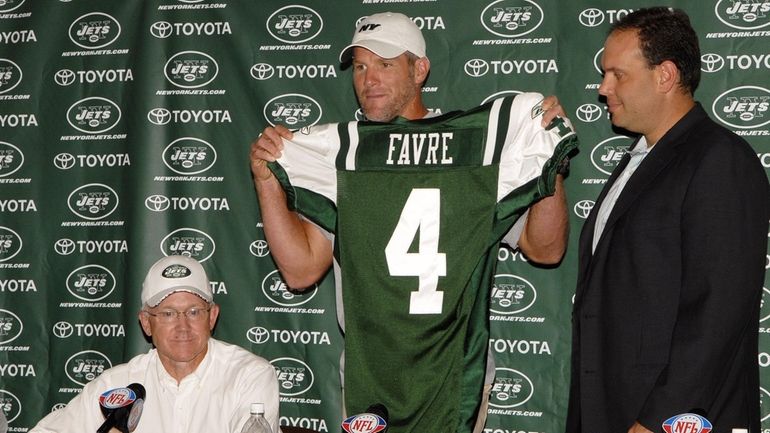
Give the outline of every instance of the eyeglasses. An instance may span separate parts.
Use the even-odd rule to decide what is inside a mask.
[[[173,323],[183,315],[187,317],[188,320],[193,321],[198,321],[203,320],[211,309],[211,307],[204,308],[194,307],[184,311],[179,311],[171,309],[162,310],[155,313],[145,310],[144,312],[151,316],[155,317],[160,323]]]

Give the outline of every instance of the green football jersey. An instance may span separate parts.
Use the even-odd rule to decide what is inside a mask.
[[[471,433],[481,400],[489,338],[488,303],[500,239],[533,202],[554,193],[556,168],[578,144],[574,132],[562,118],[547,130],[541,128],[540,94],[527,93],[495,100],[473,110],[410,122],[400,118],[390,123],[356,122],[323,125],[296,131],[293,139],[285,144],[282,157],[270,166],[284,187],[290,207],[335,235],[335,254],[342,291],[345,338],[345,404],[348,414],[361,413],[374,403],[383,403],[390,412],[389,428],[391,433]]]

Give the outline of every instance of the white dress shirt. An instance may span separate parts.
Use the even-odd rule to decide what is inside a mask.
[[[109,369],[87,384],[79,395],[71,400],[65,408],[52,412],[42,419],[29,433],[72,433],[95,432],[104,421],[99,405],[99,396],[106,391],[116,388],[122,388],[132,383],[140,383],[147,390],[142,414],[134,433],[238,433],[248,418],[251,403],[262,402],[265,407],[265,417],[270,424],[273,432],[278,432],[278,416],[279,402],[278,385],[274,367],[264,359],[239,347],[210,338],[207,353],[198,368],[179,383],[169,375],[161,363],[156,348],[135,357],[128,362]]]

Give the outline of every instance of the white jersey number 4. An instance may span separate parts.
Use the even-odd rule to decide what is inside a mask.
[[[417,291],[411,291],[409,314],[442,314],[443,292],[438,291],[438,278],[446,275],[446,255],[438,252],[440,225],[440,190],[433,188],[418,189],[412,190],[402,210],[399,220],[385,249],[385,254],[389,271],[391,276],[415,276],[419,278],[419,286]],[[419,231],[419,247],[417,253],[409,253],[409,248]]]

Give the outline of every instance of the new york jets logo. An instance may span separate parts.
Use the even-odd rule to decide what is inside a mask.
[[[23,328],[23,324],[19,316],[8,310],[0,309],[0,345],[10,343],[21,335]]]
[[[524,278],[510,274],[499,274],[495,276],[493,284],[490,305],[490,311],[497,314],[510,315],[521,313],[530,308],[535,302],[537,298],[537,292],[532,284]]]
[[[97,377],[105,370],[112,367],[111,361],[102,353],[94,350],[85,350],[77,353],[71,356],[65,363],[65,371],[68,378],[78,385],[84,386],[89,382]]]
[[[99,12],[94,12],[82,16],[76,19],[70,26],[69,31],[69,35],[72,42],[81,47],[87,49],[96,49],[105,47],[113,43],[119,36],[121,32],[121,27],[118,21],[110,15]]]
[[[22,238],[15,231],[8,227],[0,226],[0,262],[8,261],[17,255],[22,250],[23,244]]]
[[[315,125],[322,118],[322,109],[319,103],[310,97],[302,94],[285,94],[276,97],[267,102],[264,107],[264,113],[265,117],[272,125],[279,124],[289,125],[294,129]]]
[[[7,13],[12,11],[20,7],[26,0],[2,0],[0,3],[0,13]]]
[[[84,301],[91,302],[99,301],[106,298],[112,293],[116,286],[116,279],[113,273],[105,267],[100,265],[90,264],[78,268],[72,271],[67,277],[66,284],[68,291],[75,297]]]
[[[18,86],[22,79],[23,73],[20,67],[14,62],[8,59],[0,59],[0,94],[6,93]]]
[[[99,134],[109,131],[117,125],[121,118],[121,111],[119,106],[114,102],[106,98],[100,97],[88,97],[78,101],[71,105],[67,112],[67,120],[70,125],[77,130],[89,134]]]
[[[521,406],[531,399],[534,393],[534,386],[531,380],[523,373],[517,370],[506,368],[496,368],[495,379],[490,394],[490,406],[497,408],[511,408]]]
[[[275,359],[270,362],[275,369],[279,385],[279,394],[282,396],[295,396],[300,395],[308,391],[312,386],[314,382],[314,374],[308,365],[304,362],[294,358],[285,357]]]
[[[175,230],[162,239],[160,247],[164,255],[182,255],[194,258],[200,262],[204,262],[210,258],[214,253],[216,249],[216,245],[214,239],[206,233],[200,230],[185,227]]]
[[[164,73],[168,81],[178,87],[187,89],[198,88],[205,86],[212,82],[217,76],[219,71],[218,64],[214,58],[205,53],[197,51],[182,51],[172,56],[166,63],[164,69]]]
[[[82,186],[72,191],[68,197],[67,202],[69,209],[76,215],[87,220],[100,220],[105,218],[111,214],[117,209],[119,202],[119,197],[115,190],[106,185],[97,183],[90,183]]]
[[[614,169],[619,163],[621,159],[626,152],[631,143],[631,138],[623,136],[615,136],[601,142],[594,147],[591,152],[591,161],[596,169],[605,174],[610,175]]]
[[[323,18],[314,10],[304,6],[294,5],[290,5],[279,9],[272,14],[268,19],[266,23],[268,32],[276,39],[284,43],[295,44],[306,42],[314,38],[319,35],[323,28]]]
[[[770,90],[756,86],[740,86],[726,91],[717,97],[714,101],[712,107],[713,113],[720,121],[729,126],[742,129],[758,128],[770,124]]]
[[[538,4],[533,1],[527,0],[498,0],[488,5],[482,12],[481,17],[481,22],[485,29],[494,35],[506,38],[514,38],[523,36],[537,29],[542,23],[544,19],[544,15],[543,11]]]
[[[9,176],[19,170],[24,163],[24,153],[17,147],[10,143],[0,141],[0,178]]]
[[[719,0],[715,6],[715,12],[719,20],[731,27],[742,30],[756,30],[770,25],[770,0],[745,0]]]
[[[286,307],[294,307],[302,305],[313,299],[317,293],[317,284],[311,289],[299,293],[291,292],[283,280],[278,271],[274,271],[265,276],[261,285],[262,291],[266,298],[278,305]]]
[[[217,153],[214,147],[204,140],[193,137],[182,137],[171,142],[163,151],[163,161],[170,170],[182,175],[192,175],[201,173],[210,169],[215,163],[217,159]]]
[[[20,400],[12,393],[8,391],[4,390],[0,390],[0,408],[4,413],[7,423],[12,423],[18,418],[21,413],[22,407]]]

